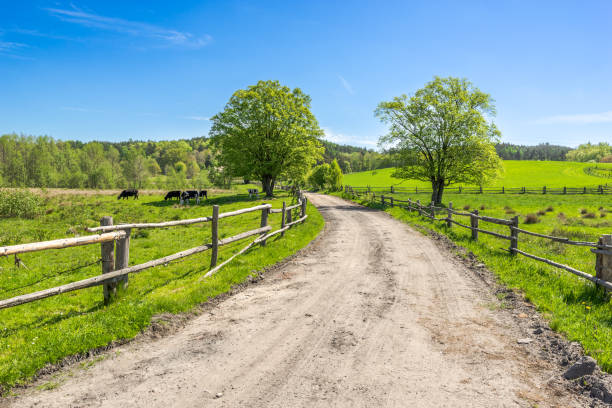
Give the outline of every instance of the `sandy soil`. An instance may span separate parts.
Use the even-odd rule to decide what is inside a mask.
[[[86,369],[78,367],[64,369],[52,378],[61,384],[46,392],[33,386],[0,403],[0,406],[71,407],[378,407],[510,407],[583,406],[577,397],[550,379],[559,377],[559,368],[529,351],[529,346],[516,343],[524,335],[511,313],[494,306],[500,304],[490,288],[476,275],[435,242],[381,212],[370,210],[330,196],[311,195],[311,201],[320,209],[327,223],[323,236],[302,253],[257,284],[247,287],[189,322],[174,333],[157,340],[136,341],[107,352],[107,358]]]

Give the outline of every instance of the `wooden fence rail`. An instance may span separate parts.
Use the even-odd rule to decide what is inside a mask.
[[[417,211],[419,215],[425,216],[430,219],[446,223],[447,229],[455,225],[471,230],[472,238],[477,241],[479,232],[510,241],[510,247],[506,250],[512,255],[518,254],[567,271],[612,291],[612,235],[604,235],[596,242],[573,241],[568,238],[554,236],[532,232],[518,227],[519,222],[518,215],[509,220],[479,215],[477,209],[473,212],[462,212],[454,210],[450,201],[448,208],[422,205],[419,200],[414,201],[409,198],[405,200],[393,199],[380,195],[377,200],[384,206],[391,203],[409,211]],[[560,263],[528,253],[518,249],[519,234],[524,234],[569,245],[592,247],[591,251],[596,255],[595,276]],[[377,202],[376,193],[370,188],[362,188],[358,189],[351,186],[345,186],[345,192],[355,197],[367,196],[372,202]],[[479,221],[492,223],[509,227],[509,236],[480,228]],[[453,219],[453,215],[470,217],[470,225],[463,224]],[[435,218],[436,211],[447,214],[446,218]],[[397,186],[392,191],[397,194]],[[397,203],[406,203],[406,205]]]
[[[464,187],[449,187],[445,188],[444,192],[450,194],[544,194],[567,195],[590,194],[595,194],[612,195],[612,185],[604,184],[605,185],[574,187],[550,187],[546,186],[538,187]],[[387,187],[365,186],[355,187],[357,186],[345,186],[345,192],[348,188],[355,192],[371,194],[376,193],[382,194],[386,193],[393,194],[432,194],[432,188],[391,186]]]
[[[264,244],[268,238],[278,234],[282,234],[294,225],[304,222],[307,218],[306,209],[307,200],[303,193],[299,192],[298,204],[288,207],[283,202],[283,208],[278,211],[272,209],[270,203],[220,214],[218,205],[213,206],[213,215],[209,217],[156,223],[140,223],[112,225],[112,217],[103,217],[99,227],[85,229],[90,232],[111,231],[96,235],[17,245],[0,248],[0,255],[7,255],[51,249],[57,249],[99,243],[101,244],[102,275],[43,290],[6,299],[0,301],[0,310],[69,292],[95,286],[104,286],[104,302],[108,303],[116,293],[116,285],[121,281],[126,288],[128,275],[161,265],[196,254],[211,250],[211,268],[203,277],[207,277],[215,273],[230,261],[256,244]],[[180,225],[189,225],[211,221],[211,242],[137,265],[128,266],[130,234],[132,228],[162,228]],[[218,229],[219,219],[235,216],[255,211],[262,211],[260,227],[223,239],[218,239]],[[216,264],[219,247],[248,238],[255,235],[259,236],[243,249],[218,266]],[[271,232],[272,227],[268,225],[268,213],[281,213],[283,222],[280,229]],[[292,222],[291,210],[300,208],[300,217]],[[115,242],[117,247],[115,252]]]

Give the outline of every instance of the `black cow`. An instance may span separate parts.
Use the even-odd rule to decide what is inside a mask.
[[[257,199],[259,193],[257,189],[248,189],[249,198],[252,198],[250,197],[255,196]]]
[[[138,193],[139,194],[137,189],[125,189],[127,190],[123,190],[117,198],[118,199],[124,198],[125,199],[132,196],[134,199],[138,199],[139,197]]]
[[[165,195],[164,200],[175,198],[178,200],[180,200],[181,196],[181,191],[176,190],[174,191],[170,191]]]
[[[186,201],[193,198],[196,199],[199,197],[199,194],[197,190],[188,190],[181,193],[181,199]]]
[[[206,197],[208,200],[207,191],[208,190],[200,190],[199,193],[199,197]]]

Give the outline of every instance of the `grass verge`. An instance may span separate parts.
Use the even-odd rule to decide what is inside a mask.
[[[520,289],[526,297],[549,322],[552,329],[562,333],[571,341],[579,341],[588,354],[594,357],[605,371],[612,372],[612,302],[606,293],[592,284],[569,273],[521,256],[512,256],[499,248],[509,247],[509,242],[481,233],[478,241],[472,241],[470,230],[454,226],[450,230],[445,223],[430,220],[417,214],[397,207],[382,208],[381,204],[358,198],[352,201],[385,211],[394,217],[419,229],[430,229],[446,235],[454,242],[475,254],[497,277],[501,283],[510,288]],[[566,236],[573,239],[595,241],[601,234],[610,233],[612,206],[609,197],[590,196],[588,202],[577,196],[509,196],[453,195],[446,198],[453,200],[454,209],[479,209],[479,214],[508,219],[518,214],[522,228],[547,234]],[[595,255],[586,248],[566,245],[522,234],[519,240],[519,249],[569,265],[594,275]],[[508,235],[508,227],[481,222],[479,227]],[[540,211],[537,223],[525,226],[526,215]],[[595,218],[583,217],[591,211],[605,215]],[[453,216],[459,221],[469,225],[468,218]],[[342,193],[332,193],[343,198],[350,198]],[[421,202],[429,202],[421,196]]]
[[[307,245],[323,229],[324,221],[314,206],[309,204],[307,210],[309,216],[306,222],[287,231],[284,237],[271,238],[265,247],[256,246],[221,269],[219,273],[201,282],[199,278],[209,269],[210,251],[192,256],[168,265],[150,269],[129,277],[129,288],[108,306],[103,306],[101,286],[69,293],[0,311],[0,391],[27,381],[46,365],[56,363],[64,358],[135,336],[149,325],[154,314],[183,312],[224,292],[256,272],[280,261]],[[222,213],[270,202],[274,208],[280,208],[283,201],[292,201],[285,193],[272,200],[250,200],[245,197],[227,195],[215,197],[200,205],[180,206],[173,202],[164,202],[161,196],[144,196],[139,200],[119,201],[113,196],[56,196],[47,198],[44,215],[32,220],[8,219],[0,220],[0,245],[5,245],[60,238],[82,233],[84,226],[96,226],[102,216],[113,215],[115,224],[129,222],[150,222],[208,216],[212,214],[212,204],[220,204]],[[100,274],[100,245],[37,252],[19,255],[28,269],[15,267],[12,258],[0,259],[0,300],[56,286]],[[210,223],[163,229],[133,230],[130,248],[130,265],[137,264],[199,245],[210,240]],[[222,238],[259,227],[261,212],[256,212],[220,220],[218,235]],[[246,245],[246,239],[219,249],[219,264]],[[273,229],[280,228],[280,214],[270,214],[268,220]]]

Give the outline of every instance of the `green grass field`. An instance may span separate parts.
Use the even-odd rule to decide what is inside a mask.
[[[605,370],[612,373],[612,304],[610,297],[590,283],[567,272],[521,256],[512,256],[499,248],[509,248],[509,242],[481,233],[478,242],[472,241],[470,230],[455,226],[449,229],[441,222],[419,217],[416,212],[410,213],[404,209],[387,207],[383,210],[405,222],[417,227],[436,231],[445,234],[456,243],[477,255],[496,275],[501,283],[509,287],[522,290],[526,296],[550,322],[552,328],[563,333],[572,341],[579,341],[588,353],[595,358]],[[586,201],[584,196],[522,195],[493,195],[453,194],[444,196],[444,203],[453,202],[453,208],[460,210],[479,210],[480,214],[505,219],[518,215],[521,229],[583,241],[596,241],[603,234],[612,233],[612,197],[592,195]],[[587,247],[570,246],[522,234],[518,246],[521,250],[571,266],[594,275],[595,257]],[[508,235],[509,228],[481,221],[480,228]],[[400,199],[413,198],[429,203],[429,196],[424,194],[418,195],[397,194],[393,196]],[[527,214],[535,214],[537,223],[525,224]],[[454,215],[454,219],[469,226],[469,218]],[[377,208],[382,205],[356,199],[360,203]]]
[[[595,176],[587,173],[585,169],[594,167],[594,163],[559,162],[547,161],[503,161],[503,170],[499,177],[486,184],[485,187],[540,187],[544,186],[551,187],[578,187],[599,185],[612,182],[609,178]],[[394,170],[393,168],[346,174],[343,179],[343,183],[352,186],[366,186],[387,187],[392,185],[410,187],[431,187],[430,183],[413,180],[404,180],[390,177]],[[612,169],[612,163],[605,164],[601,163],[597,165],[599,169]],[[601,170],[593,173],[603,173]]]
[[[102,286],[73,292],[0,311],[0,391],[30,378],[46,364],[58,362],[65,357],[106,345],[116,340],[132,338],[148,326],[153,315],[183,312],[229,289],[255,272],[282,260],[307,244],[321,231],[324,221],[316,209],[309,204],[307,211],[309,218],[287,232],[283,238],[277,236],[270,239],[265,247],[255,247],[234,260],[215,275],[200,282],[200,277],[209,269],[210,252],[195,255],[165,266],[149,269],[129,277],[129,288],[107,307],[103,305]],[[174,202],[164,202],[160,196],[141,196],[140,200],[119,201],[113,196],[78,196],[65,195],[47,198],[45,215],[33,220],[15,219],[0,219],[0,246],[74,236],[83,233],[84,226],[98,226],[101,216],[112,215],[115,223],[174,220],[212,215],[212,204],[220,204],[222,213],[261,204],[263,200],[250,200],[243,196],[224,195],[215,197],[198,206],[181,207]],[[20,257],[28,269],[14,267],[13,257],[0,259],[0,300],[99,275],[102,269],[96,262],[100,256],[100,245],[78,247],[21,254]],[[130,265],[137,264],[210,242],[210,223],[189,226],[133,231],[130,249]],[[259,227],[261,211],[220,220],[220,239]],[[246,245],[247,239],[221,248],[219,252],[219,263]],[[264,201],[280,209],[283,200],[292,201],[285,193],[279,191],[277,199]],[[280,214],[269,214],[269,224],[276,230],[280,225]]]

